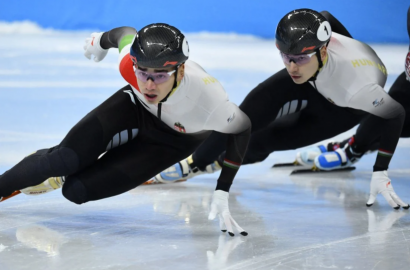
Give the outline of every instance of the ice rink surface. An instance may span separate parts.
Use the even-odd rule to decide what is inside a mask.
[[[241,167],[230,193],[230,210],[237,222],[249,232],[249,236],[230,237],[219,231],[218,221],[208,221],[207,217],[212,194],[216,184],[217,174],[203,176],[178,184],[142,186],[119,196],[78,206],[66,200],[59,191],[40,196],[19,195],[0,204],[0,270],[35,269],[242,269],[410,269],[410,221],[409,210],[394,210],[379,196],[376,204],[369,209],[365,206],[369,193],[369,185],[375,154],[367,155],[357,165],[357,170],[347,173],[316,174],[289,176],[290,169],[271,169],[272,163],[293,161],[296,150],[274,153],[262,163]],[[83,43],[89,33],[44,31],[27,24],[11,34],[10,26],[0,26],[0,174],[27,155],[38,149],[55,146],[76,122],[113,93],[125,85],[117,69],[117,51],[112,50],[103,62],[95,63],[83,57]],[[252,88],[283,67],[273,40],[264,40],[249,36],[202,34],[188,34],[191,52],[190,58],[200,64],[222,83],[234,102],[239,103]],[[409,139],[402,139],[391,163],[389,173],[396,191],[405,202],[410,202]],[[390,73],[386,89],[390,87],[398,75],[403,71],[408,45],[373,45]],[[350,131],[336,137],[342,140],[354,132]]]

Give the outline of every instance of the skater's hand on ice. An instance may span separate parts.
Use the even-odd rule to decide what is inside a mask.
[[[83,47],[85,51],[84,54],[88,59],[91,59],[91,56],[94,55],[93,61],[98,62],[104,59],[108,52],[108,49],[103,49],[100,45],[100,39],[104,32],[98,33],[95,32],[91,34],[91,37],[87,38],[86,38],[84,47]]]
[[[229,231],[228,232],[230,236],[234,236],[233,228],[235,228],[240,234],[245,236],[249,234],[243,230],[232,217],[229,210],[228,200],[229,198],[229,193],[221,190],[216,190],[213,195],[213,199],[211,205],[211,210],[208,217],[209,220],[213,220],[218,214],[219,218],[220,228],[223,232]]]
[[[378,171],[373,173],[370,186],[370,196],[368,201],[366,205],[369,207],[372,206],[375,201],[378,194],[381,193],[385,199],[386,199],[390,206],[397,210],[401,206],[405,209],[409,209],[410,206],[402,201],[395,192],[391,183],[391,181],[388,177],[387,171]]]

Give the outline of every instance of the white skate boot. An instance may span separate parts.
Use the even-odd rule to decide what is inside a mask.
[[[211,164],[207,165],[204,171],[202,171],[197,168],[191,168],[190,164],[193,164],[192,155],[187,158],[175,164],[162,172],[158,174],[152,179],[146,182],[145,184],[168,183],[172,183],[181,181],[185,181],[188,179],[198,175],[208,173],[212,173],[222,169],[216,161]]]
[[[0,202],[4,201],[13,197],[21,193],[23,193],[27,195],[38,195],[47,193],[60,188],[63,186],[65,179],[64,177],[50,177],[42,183],[38,185],[30,187],[25,188],[21,190],[18,190],[14,192],[10,195],[5,197],[0,197]]]
[[[50,177],[42,183],[38,185],[19,190],[23,193],[27,195],[38,195],[47,193],[53,191],[62,187],[65,181],[65,177]]]

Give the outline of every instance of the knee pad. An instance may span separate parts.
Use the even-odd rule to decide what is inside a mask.
[[[54,176],[60,176],[72,174],[78,170],[79,166],[79,159],[77,154],[71,149],[66,147],[61,147],[57,146],[46,150],[40,150],[35,153],[35,155],[40,155],[40,163],[39,161],[40,171],[41,171]]]
[[[65,182],[63,186],[62,193],[65,198],[72,202],[77,204],[81,204],[86,202],[88,201],[87,196],[87,192],[86,188],[82,182],[78,179],[74,177],[67,177]]]

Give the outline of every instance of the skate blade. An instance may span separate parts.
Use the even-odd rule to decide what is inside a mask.
[[[356,169],[356,167],[349,167],[336,169],[328,171],[326,170],[321,170],[315,167],[314,167],[310,169],[304,169],[294,170],[289,174],[292,175],[298,174],[315,173],[327,173],[342,172],[346,172],[351,171]]]
[[[300,164],[296,161],[289,163],[279,163],[273,164],[272,168],[284,167],[288,167],[303,166]]]
[[[14,192],[10,195],[6,197],[3,197],[0,201],[1,202],[2,202],[15,196],[21,193],[21,191],[16,191]]]
[[[184,182],[188,180],[186,179],[176,180],[176,181],[168,183],[164,183],[157,181],[154,180],[154,179],[150,179],[152,180],[149,180],[143,183],[142,185],[149,185],[164,184],[171,184],[175,183]]]

